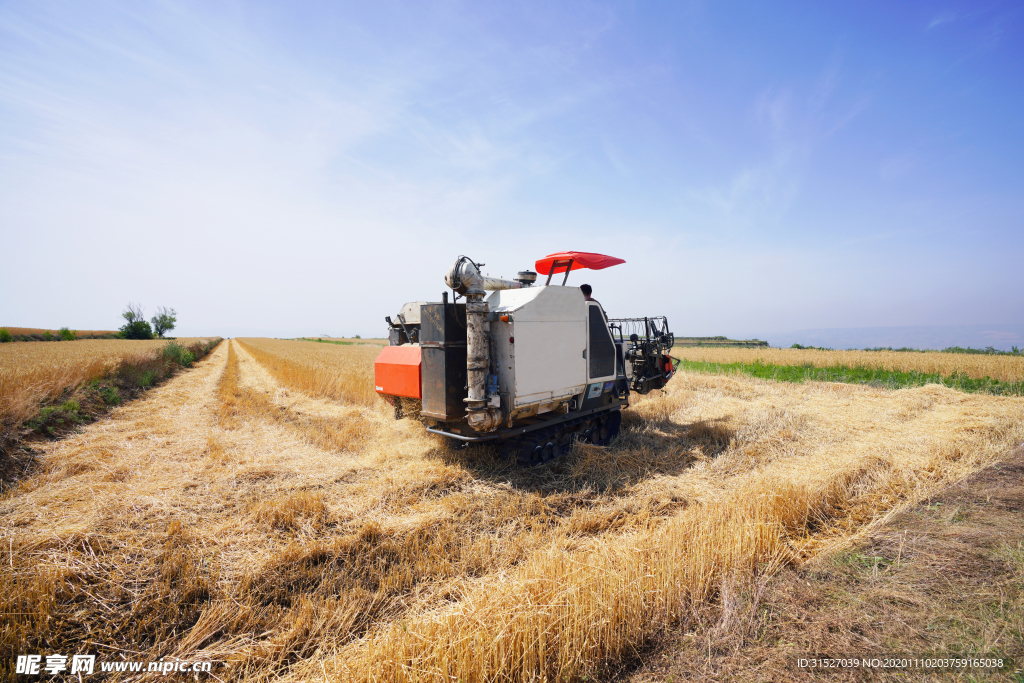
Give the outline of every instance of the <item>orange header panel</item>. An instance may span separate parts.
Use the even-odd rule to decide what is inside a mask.
[[[375,388],[378,393],[387,395],[400,396],[421,399],[421,355],[419,346],[389,346],[383,348],[375,362]]]

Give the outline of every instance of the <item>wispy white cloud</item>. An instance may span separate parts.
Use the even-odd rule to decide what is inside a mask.
[[[841,71],[837,59],[833,58],[815,83],[803,93],[794,85],[767,88],[756,97],[751,109],[759,135],[741,167],[733,171],[729,179],[717,185],[688,188],[687,196],[717,211],[726,225],[735,228],[770,225],[780,221],[799,198],[806,168],[816,152],[867,108],[869,101],[866,97],[852,99],[841,92]]]
[[[926,25],[926,30],[930,30],[943,24],[950,23],[957,20],[959,18],[959,14],[955,11],[949,10],[941,12],[933,17],[931,21]]]

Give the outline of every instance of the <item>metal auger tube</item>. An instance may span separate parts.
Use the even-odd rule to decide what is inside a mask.
[[[467,423],[475,430],[484,432],[493,431],[502,424],[503,418],[500,408],[488,407],[486,391],[487,375],[490,367],[488,305],[484,299],[485,286],[497,283],[508,284],[508,289],[522,287],[520,283],[488,279],[481,276],[476,265],[466,257],[460,257],[445,278],[446,283],[457,292],[464,294],[467,300],[467,374],[468,396],[465,400],[467,405]]]
[[[483,292],[467,292],[467,378],[468,384],[467,413],[467,421],[470,426],[478,431],[492,431],[502,423],[501,410],[487,406],[486,385],[488,371],[490,366],[489,351],[489,324],[487,320],[488,304],[483,299]]]

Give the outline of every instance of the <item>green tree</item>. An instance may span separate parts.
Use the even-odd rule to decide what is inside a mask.
[[[157,336],[163,338],[166,332],[174,329],[176,322],[176,311],[173,309],[168,309],[164,307],[160,307],[156,315],[151,319],[153,330]]]
[[[149,323],[145,320],[143,310],[140,305],[129,303],[122,315],[122,317],[126,320],[126,324],[120,328],[119,337],[126,339],[152,339],[154,335]]]
[[[9,331],[5,327],[0,330],[0,343],[12,342],[13,338]]]
[[[61,340],[72,341],[76,339],[76,331],[71,330],[67,327],[62,327],[59,331],[59,335]]]

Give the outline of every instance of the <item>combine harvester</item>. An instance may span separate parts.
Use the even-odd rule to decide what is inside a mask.
[[[566,286],[570,271],[585,268],[597,270],[624,263],[623,259],[585,252],[560,252],[536,261],[537,272],[521,271],[513,281],[483,276],[481,265],[462,255],[444,278],[455,294],[451,302],[445,291],[440,302],[406,302],[394,321],[388,316],[390,346],[384,348],[375,363],[375,390],[394,406],[396,418],[414,416],[426,425],[427,431],[464,442],[502,441],[502,454],[529,466],[547,462],[565,453],[574,440],[605,446],[619,433],[621,409],[628,406],[631,391],[640,394],[663,387],[676,371],[669,352],[675,342],[665,317],[608,319],[600,303],[587,299],[579,288]],[[534,286],[538,272],[548,276],[544,286]],[[564,273],[561,284],[550,284],[554,275]]]

